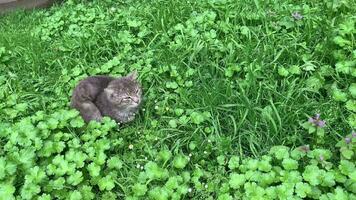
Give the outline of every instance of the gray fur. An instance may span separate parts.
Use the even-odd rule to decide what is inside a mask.
[[[79,82],[79,83],[74,90],[71,100],[71,107],[78,110],[85,121],[88,122],[92,120],[101,121],[102,117],[106,116],[110,117],[119,123],[125,123],[133,120],[136,112],[137,112],[141,102],[141,88],[139,84],[136,80],[137,76],[137,72],[135,72],[125,77],[115,78],[108,76],[95,76],[89,77]]]
[[[142,91],[140,86],[136,80],[137,73],[134,73],[130,75],[119,79],[116,79],[110,82],[107,88],[105,88],[103,92],[99,94],[99,95],[95,102],[98,108],[101,112],[103,116],[108,116],[110,117],[119,123],[124,123],[132,121],[135,117],[135,115],[138,110],[142,100]]]
[[[97,107],[94,103],[97,97],[108,85],[111,81],[115,79],[115,78],[108,76],[92,76],[85,79],[79,82],[77,86],[74,88],[73,93],[71,99],[71,107],[77,109],[80,113],[84,120],[84,121],[88,122],[92,120],[99,121],[102,119],[101,113]]]

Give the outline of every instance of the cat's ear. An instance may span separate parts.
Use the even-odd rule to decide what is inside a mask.
[[[128,79],[132,80],[136,80],[138,76],[138,72],[136,70],[134,71],[128,75],[127,76]]]

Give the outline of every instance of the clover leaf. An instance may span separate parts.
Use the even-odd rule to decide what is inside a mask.
[[[245,182],[245,180],[246,180],[244,175],[243,174],[233,173],[229,175],[231,176],[230,177],[229,184],[231,188],[236,189],[240,188]]]
[[[235,169],[239,167],[239,163],[240,159],[238,156],[232,156],[229,161],[228,163],[228,167],[231,169]]]
[[[81,194],[78,190],[73,190],[75,191],[71,191],[69,195],[69,200],[81,200],[83,198]]]
[[[288,158],[289,156],[289,148],[284,146],[275,146],[270,149],[269,153],[274,155],[277,159],[282,160],[284,158]]]
[[[141,196],[145,195],[148,189],[147,190],[147,186],[139,183],[137,183],[132,186],[132,191],[133,191],[135,196]]]
[[[15,199],[13,194],[14,194],[16,189],[12,184],[4,182],[0,183],[0,197],[4,199],[4,200],[7,199],[12,200],[10,199]]]
[[[297,161],[290,158],[285,158],[284,160],[283,158],[282,165],[285,168],[283,169],[290,170],[294,170],[298,169],[298,163]]]
[[[82,182],[83,180],[83,175],[81,171],[76,171],[75,173],[70,175],[67,179],[67,183],[72,185],[75,186]]]
[[[85,123],[84,124],[84,120],[80,117],[77,117],[75,118],[70,121],[71,126],[75,128],[79,128],[83,127]]]
[[[163,180],[167,178],[168,176],[168,171],[167,169],[163,169],[157,165],[157,163],[150,161],[144,167],[147,177],[152,180],[158,179],[159,180]]]
[[[109,191],[113,189],[115,186],[114,180],[113,180],[112,176],[108,175],[104,177],[99,180],[98,183],[99,188],[101,191],[105,190]]]
[[[174,160],[173,161],[173,166],[178,169],[182,169],[187,165],[188,161],[187,157],[183,155],[180,154],[180,155],[175,156]]]
[[[317,166],[313,165],[308,165],[307,167],[306,165],[304,172],[303,171],[303,176],[304,180],[305,180],[311,184],[309,185],[311,185],[315,186],[320,184],[321,180],[320,181],[321,171]]]
[[[93,162],[90,164],[89,164],[87,168],[91,177],[95,177],[100,175],[100,173],[101,167],[95,163]]]
[[[117,156],[115,156],[111,157],[111,158],[107,160],[108,167],[112,169],[121,169],[123,167],[123,163],[121,159]]]
[[[306,183],[300,182],[296,184],[295,189],[296,194],[301,198],[305,198],[308,194],[310,194],[312,189],[310,185]]]

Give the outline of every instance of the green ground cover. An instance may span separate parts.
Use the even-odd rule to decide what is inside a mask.
[[[47,10],[28,12],[20,11],[0,17],[0,147],[0,199],[107,199],[311,199],[356,199],[355,143],[356,113],[356,42],[355,37],[356,3],[350,0],[336,1],[319,0],[315,1],[246,1],[224,0],[180,1],[176,0],[102,1],[67,1],[62,5]],[[84,77],[98,74],[125,75],[133,70],[137,70],[144,89],[144,105],[135,121],[119,127],[109,119],[100,124],[92,123],[87,126],[75,111],[68,108],[72,88]]]

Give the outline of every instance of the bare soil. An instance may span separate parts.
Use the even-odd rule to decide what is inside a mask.
[[[28,9],[41,8],[45,8],[49,7],[58,0],[0,0],[0,13],[3,13],[7,11],[18,9]]]

